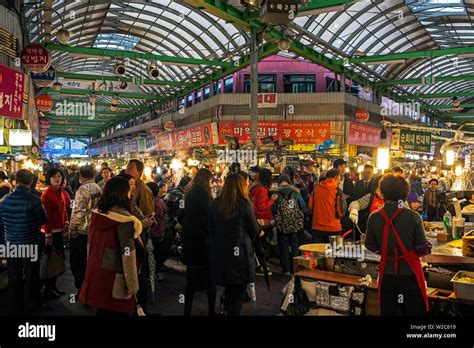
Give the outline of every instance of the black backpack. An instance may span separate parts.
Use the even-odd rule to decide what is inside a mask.
[[[276,224],[277,229],[281,232],[285,234],[293,234],[303,230],[304,226],[304,214],[299,208],[295,198],[294,197],[294,192],[292,192],[288,195],[284,195],[280,194],[281,197],[278,205],[275,218]]]

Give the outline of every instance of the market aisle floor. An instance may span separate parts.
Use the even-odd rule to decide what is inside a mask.
[[[184,311],[184,304],[179,302],[179,295],[184,294],[185,288],[185,266],[176,263],[176,261],[168,261],[167,264],[172,269],[164,274],[166,278],[161,282],[156,282],[156,301],[148,306],[148,315],[166,315],[171,316],[182,315]],[[243,308],[242,315],[257,315],[274,316],[280,314],[279,308],[283,297],[281,290],[290,279],[290,277],[277,273],[278,267],[269,264],[273,273],[270,284],[271,288],[270,292],[266,289],[266,285],[263,277],[258,276],[256,281],[257,301],[257,309],[253,308],[251,303],[245,303]],[[53,309],[42,314],[46,315],[95,315],[95,310],[91,308],[85,308],[81,303],[71,303],[74,297],[65,295],[59,299],[47,302]],[[207,298],[204,291],[196,293],[193,305],[192,315],[207,315]],[[69,267],[69,262],[67,262],[67,271],[58,281],[58,288],[70,294],[75,294],[76,290],[73,284],[73,277]],[[0,293],[0,315],[7,315],[7,304],[8,300],[7,292],[5,291]],[[218,288],[216,304],[216,312],[219,308],[219,299],[224,289]]]

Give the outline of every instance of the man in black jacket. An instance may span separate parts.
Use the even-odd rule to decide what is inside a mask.
[[[357,200],[368,194],[372,193],[373,185],[374,185],[373,172],[373,166],[368,164],[366,164],[362,173],[362,180],[360,180],[355,184],[354,193],[352,199],[351,198],[352,201]]]
[[[333,168],[338,169],[339,171],[339,188],[342,192],[340,205],[341,209],[342,219],[341,217],[342,233],[348,230],[353,226],[348,216],[347,211],[349,204],[352,202],[354,194],[354,187],[353,183],[346,172],[347,162],[343,159],[336,159],[333,163]]]

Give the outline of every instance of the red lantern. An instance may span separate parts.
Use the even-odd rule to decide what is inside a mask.
[[[369,120],[369,114],[367,110],[363,108],[359,108],[356,110],[355,117],[355,118],[357,121],[366,122]]]
[[[40,124],[40,128],[42,129],[46,129],[50,128],[51,125],[49,119],[45,118],[40,118],[39,122]]]
[[[152,128],[151,126],[150,133],[155,136],[159,134],[160,132],[160,128],[157,126],[153,126]]]
[[[166,121],[164,125],[164,129],[166,130],[170,130],[174,129],[175,125],[174,125],[173,121]]]
[[[30,44],[23,49],[21,53],[21,64],[27,69],[31,72],[37,73],[41,73],[46,71],[50,66],[52,61],[51,56],[48,50],[42,46],[38,44]]]
[[[37,97],[35,101],[36,107],[39,111],[43,112],[47,112],[51,110],[53,106],[53,99],[48,95],[41,95]]]

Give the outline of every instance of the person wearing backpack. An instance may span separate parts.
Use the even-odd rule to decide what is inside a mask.
[[[280,263],[283,274],[290,274],[290,255],[289,251],[291,248],[291,256],[294,257],[298,255],[298,234],[304,227],[304,212],[307,210],[306,205],[298,189],[292,185],[290,177],[285,174],[281,174],[278,179],[278,197],[272,207],[272,209],[275,219],[278,232],[278,238],[280,249]]]

